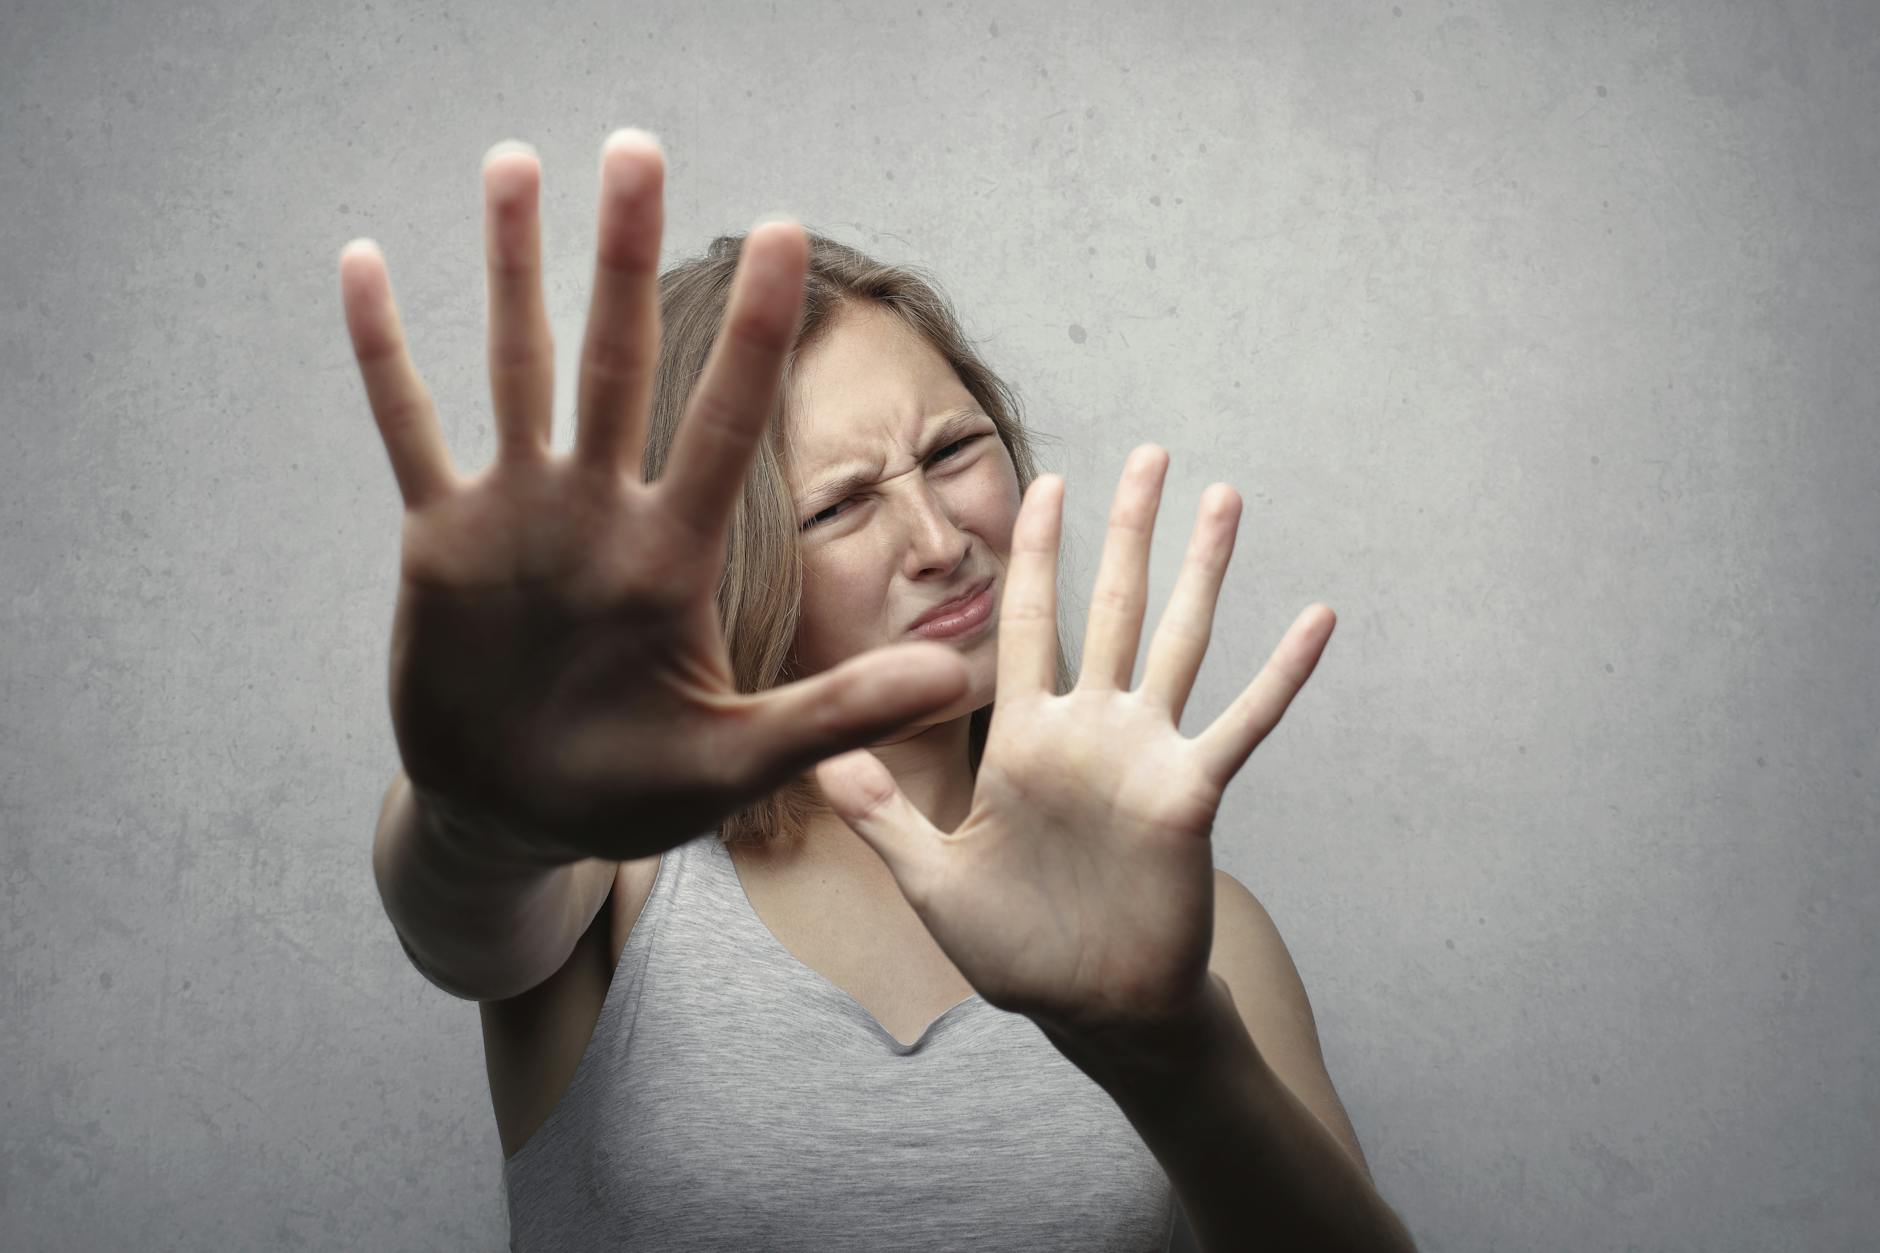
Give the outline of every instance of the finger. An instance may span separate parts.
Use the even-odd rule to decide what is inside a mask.
[[[996,700],[1010,702],[1040,693],[1055,694],[1057,588],[1056,584],[1064,483],[1061,474],[1044,474],[1029,484],[1014,524],[1007,580],[1001,600],[998,636]]]
[[[722,553],[729,515],[759,439],[766,429],[777,400],[782,363],[796,331],[809,248],[801,227],[792,221],[758,226],[745,236],[723,323],[676,433],[670,460],[657,485],[658,495],[679,522],[698,537],[703,552]]]
[[[1336,615],[1328,607],[1316,604],[1303,611],[1255,679],[1195,742],[1203,771],[1223,790],[1261,741],[1272,731],[1313,671],[1336,624]]]
[[[368,398],[406,509],[417,509],[453,490],[455,475],[431,397],[409,358],[382,251],[374,241],[362,239],[349,242],[339,256],[342,309]]]
[[[1216,484],[1204,495],[1176,587],[1152,639],[1142,685],[1143,698],[1167,709],[1172,723],[1178,725],[1209,642],[1219,593],[1235,544],[1242,503],[1237,493],[1226,484]]]
[[[863,748],[819,763],[815,772],[816,781],[833,811],[882,858],[905,897],[918,907],[926,902],[928,868],[943,846],[944,837],[906,795],[882,761]]]
[[[488,351],[499,460],[534,461],[545,457],[549,447],[553,398],[553,342],[542,294],[541,240],[538,201],[541,168],[535,154],[515,141],[504,141],[492,147],[484,157],[485,232],[489,301]]]
[[[1166,451],[1153,444],[1137,447],[1128,459],[1109,514],[1108,532],[1094,588],[1085,638],[1082,672],[1076,687],[1095,690],[1127,690],[1131,682],[1144,615],[1151,539],[1169,457]]]
[[[831,756],[865,746],[903,729],[912,719],[941,710],[959,700],[970,687],[969,669],[957,650],[940,643],[920,642],[880,647],[851,658],[829,670],[765,692],[752,699],[752,714],[743,724],[749,739],[735,749],[736,759],[748,763],[752,784],[767,792]]]
[[[664,157],[657,137],[642,129],[624,128],[609,136],[602,149],[597,261],[578,383],[576,459],[598,468],[610,468],[639,482],[660,332],[658,270],[663,224]]]

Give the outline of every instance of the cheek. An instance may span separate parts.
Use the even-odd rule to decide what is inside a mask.
[[[890,570],[885,554],[871,552],[864,546],[829,546],[806,564],[797,644],[805,659],[822,665],[854,653],[869,635],[872,622],[880,613]]]
[[[979,534],[1002,555],[1009,550],[1011,534],[1022,502],[1022,496],[1015,473],[1007,455],[996,458],[988,458],[972,468],[962,485],[961,523]]]

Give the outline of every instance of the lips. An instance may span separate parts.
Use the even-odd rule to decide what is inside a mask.
[[[908,629],[912,630],[958,610],[989,587],[992,580],[990,576],[974,584],[957,597],[930,608],[910,624]]]

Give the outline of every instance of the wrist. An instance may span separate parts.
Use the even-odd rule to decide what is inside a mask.
[[[413,782],[408,782],[411,803],[422,838],[462,858],[496,870],[511,870],[519,875],[530,876],[584,859],[583,855],[559,849],[546,839],[526,834],[483,808],[457,800]]]
[[[1157,1023],[1093,1033],[1056,1027],[1040,1022],[1040,1029],[1067,1058],[1101,1084],[1177,1084],[1186,1077],[1200,1072],[1218,1053],[1234,1048],[1233,1032],[1240,1022],[1230,988],[1220,976],[1211,970],[1202,989],[1184,1012]]]

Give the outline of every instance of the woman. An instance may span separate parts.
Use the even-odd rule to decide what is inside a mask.
[[[969,349],[945,304],[920,278],[784,223],[762,226],[658,277],[664,162],[650,135],[618,131],[603,149],[597,277],[582,360],[573,455],[549,449],[553,352],[542,302],[534,156],[491,150],[485,170],[497,461],[477,479],[458,478],[404,345],[377,252],[349,245],[340,267],[349,330],[406,508],[391,674],[392,719],[406,769],[388,790],[374,847],[375,877],[408,956],[436,985],[479,1002],[516,1248],[1166,1248],[1175,1215],[1170,1160],[1205,1248],[1226,1248],[1246,1216],[1156,1110],[1175,1101],[1174,1069],[1254,1057],[1211,949],[1219,874],[1207,838],[1221,791],[1304,682],[1330,634],[1330,610],[1308,609],[1245,697],[1195,740],[1175,730],[1200,659],[1239,513],[1232,489],[1212,488],[1139,692],[1128,691],[1140,633],[1148,544],[1167,456],[1151,444],[1132,454],[1119,490],[1076,687],[1054,624],[1061,480],[1039,475],[1012,396]],[[1270,1125],[1297,1137],[1327,1213],[1369,1185],[1347,1121],[1326,1080],[1312,1107],[1287,1105]]]

